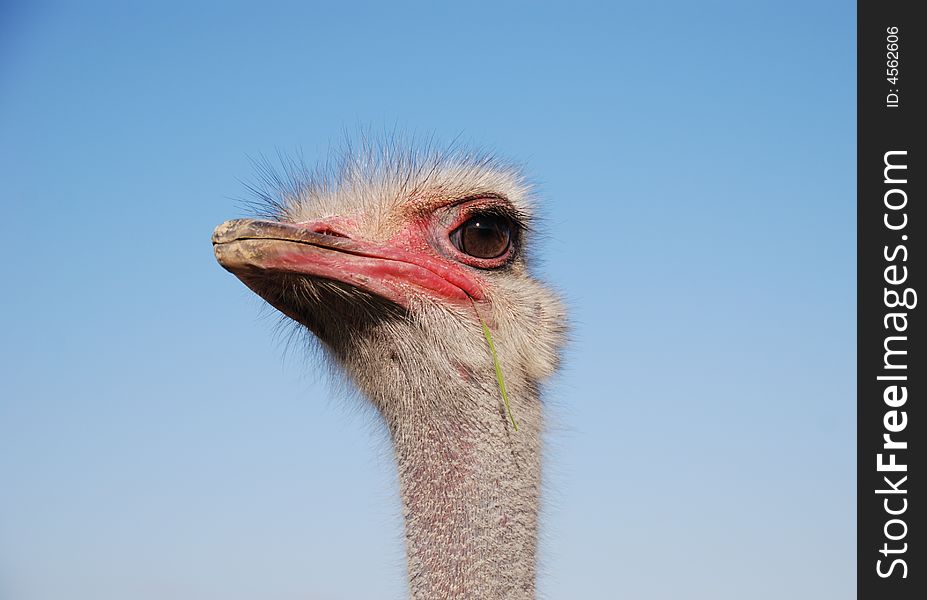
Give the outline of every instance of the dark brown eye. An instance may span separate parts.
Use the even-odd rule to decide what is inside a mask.
[[[511,242],[512,228],[510,221],[504,217],[492,215],[479,215],[471,218],[451,233],[450,238],[455,247],[462,252],[476,258],[488,259],[500,257],[508,250]]]

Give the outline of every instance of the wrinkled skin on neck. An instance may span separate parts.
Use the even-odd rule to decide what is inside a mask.
[[[365,337],[332,348],[347,372],[383,415],[393,442],[405,520],[410,592],[413,599],[525,599],[534,598],[536,571],[537,521],[541,473],[542,413],[538,394],[539,379],[554,366],[543,362],[544,348],[518,348],[519,336],[508,335],[490,309],[487,316],[496,323],[496,343],[519,430],[515,432],[505,413],[489,350],[473,315],[454,315],[440,309],[419,308],[418,318],[383,322],[377,332],[367,330]]]
[[[443,391],[459,388],[460,393],[469,393],[474,402],[471,411],[453,417],[425,415],[418,419],[392,423],[390,429],[394,442],[405,521],[410,593],[414,599],[454,598],[475,600],[489,598],[522,599],[534,598],[536,570],[537,524],[540,483],[540,436],[534,433],[542,425],[536,396],[528,396],[526,387],[515,385],[521,400],[515,407],[523,430],[515,434],[498,406],[498,394],[481,388],[476,394],[466,385],[449,385]]]

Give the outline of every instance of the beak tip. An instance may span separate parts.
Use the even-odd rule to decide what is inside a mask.
[[[215,245],[230,241],[235,237],[233,233],[240,229],[246,224],[252,221],[252,219],[234,219],[223,222],[214,229],[212,236],[212,243]]]

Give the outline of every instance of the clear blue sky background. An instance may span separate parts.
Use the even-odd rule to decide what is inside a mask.
[[[311,600],[399,599],[405,591],[399,508],[388,445],[366,414],[333,394],[298,350],[287,354],[255,297],[214,262],[209,237],[216,223],[244,214],[235,201],[252,172],[248,156],[300,149],[313,162],[347,130],[365,126],[475,141],[526,163],[546,204],[548,235],[542,242],[543,274],[569,297],[574,333],[564,372],[554,387],[540,591],[547,599],[845,599],[855,595],[855,6],[845,2],[706,2],[367,4],[360,3],[38,2],[0,7],[0,156],[2,323],[0,351],[0,598],[12,600],[296,599]]]

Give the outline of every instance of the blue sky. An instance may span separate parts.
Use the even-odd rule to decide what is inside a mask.
[[[399,599],[405,590],[401,521],[389,450],[383,434],[354,401],[333,395],[310,358],[286,349],[257,298],[214,262],[209,238],[215,224],[244,213],[237,202],[252,171],[248,157],[300,150],[312,162],[358,126],[464,139],[523,162],[537,183],[546,214],[541,273],[569,299],[574,334],[564,371],[550,391],[551,422],[540,588],[544,598],[732,599],[845,598],[855,593],[855,6],[838,2],[696,2],[369,4],[43,2],[0,8],[0,162],[4,231],[0,239],[3,300],[0,366],[0,596],[19,600],[156,598]]]

